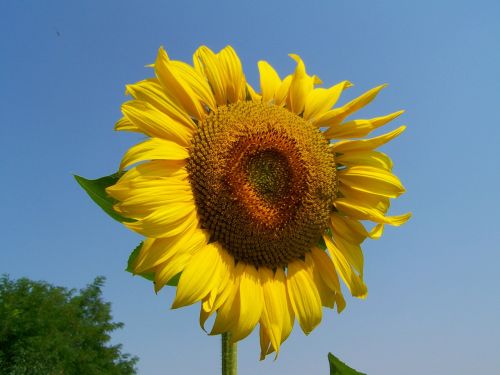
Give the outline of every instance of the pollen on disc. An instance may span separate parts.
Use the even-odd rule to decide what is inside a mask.
[[[202,227],[210,232],[212,241],[218,241],[239,261],[270,268],[286,266],[289,262],[303,257],[319,239],[327,225],[336,191],[335,161],[327,142],[318,130],[298,116],[283,108],[269,104],[250,102],[241,102],[220,107],[199,124],[199,129],[193,138],[188,165],[189,177]]]

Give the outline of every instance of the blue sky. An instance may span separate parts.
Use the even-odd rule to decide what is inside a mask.
[[[303,1],[127,1],[86,2],[14,0],[0,3],[0,84],[1,90],[0,161],[0,225],[3,245],[0,254],[0,271],[16,278],[22,276],[80,289],[99,274],[108,277],[103,297],[112,302],[114,318],[126,326],[112,338],[124,344],[124,350],[139,356],[140,374],[219,373],[219,338],[206,336],[197,325],[198,306],[173,311],[169,309],[175,291],[170,287],[155,296],[150,283],[123,271],[128,255],[141,239],[104,215],[82,192],[72,178],[72,172],[91,178],[114,172],[124,151],[138,140],[139,136],[113,132],[113,125],[119,117],[125,86],[152,74],[143,66],[154,61],[158,47],[164,45],[172,58],[190,61],[193,51],[203,43],[216,51],[230,43],[240,55],[248,81],[258,87],[257,60],[266,59],[284,76],[295,67],[287,53],[297,53],[305,60],[308,71],[321,77],[327,86],[347,78],[355,84],[343,102],[385,81],[390,85],[361,115],[374,117],[404,108],[407,112],[392,125],[408,124],[407,132],[383,149],[395,160],[395,170],[409,191],[393,204],[392,213],[414,212],[411,222],[398,229],[388,228],[382,240],[365,243],[365,277],[370,293],[364,302],[349,297],[347,309],[341,315],[325,310],[322,325],[306,338],[296,326],[277,360],[258,361],[258,335],[254,334],[239,345],[239,374],[327,374],[326,354],[329,350],[368,375],[473,374],[500,373],[500,301],[498,267],[500,261],[499,200],[500,92],[500,3],[496,1],[318,1],[308,5]]]

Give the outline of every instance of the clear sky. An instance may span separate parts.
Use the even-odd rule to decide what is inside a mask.
[[[93,178],[114,172],[124,151],[140,138],[135,135],[113,132],[113,125],[120,116],[120,104],[126,100],[123,87],[153,74],[143,66],[153,62],[159,46],[164,45],[172,58],[190,61],[193,51],[203,43],[216,51],[230,43],[240,55],[248,80],[258,88],[257,63],[262,58],[274,65],[282,77],[295,67],[287,53],[297,53],[304,59],[309,73],[319,75],[327,86],[347,78],[355,84],[343,101],[386,81],[390,86],[361,114],[372,117],[406,108],[406,113],[392,125],[408,124],[407,132],[383,149],[395,159],[395,170],[408,190],[391,208],[393,214],[414,211],[411,221],[399,229],[388,228],[382,240],[365,243],[365,277],[370,293],[364,302],[349,297],[347,309],[340,315],[325,309],[322,325],[306,338],[296,325],[277,360],[258,361],[258,334],[254,334],[239,345],[239,374],[328,374],[327,354],[329,350],[368,375],[475,374],[500,374],[500,245],[499,214],[500,156],[500,1],[450,1],[353,0],[297,1],[65,1],[9,0],[0,2],[0,193],[2,247],[0,251],[0,272],[80,289],[99,274],[108,277],[103,297],[112,302],[114,318],[126,326],[112,338],[124,344],[124,350],[139,356],[140,374],[217,374],[219,370],[219,337],[208,337],[197,324],[199,306],[171,311],[174,288],[166,288],[156,296],[150,283],[123,271],[129,253],[141,239],[106,216],[80,189],[72,178],[72,172]]]

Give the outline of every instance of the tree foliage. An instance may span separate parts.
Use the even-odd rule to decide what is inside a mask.
[[[123,327],[123,323],[112,322],[110,303],[102,300],[101,288],[104,284],[104,277],[98,277],[89,285],[78,292],[61,287],[56,287],[44,282],[37,282],[24,278],[14,281],[3,275],[0,279],[0,373],[12,375],[28,374],[33,375],[111,374],[136,374],[135,364],[138,359],[121,353],[121,345],[110,345],[110,332]]]

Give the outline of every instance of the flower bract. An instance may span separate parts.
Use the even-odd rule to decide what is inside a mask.
[[[399,116],[403,111],[368,119],[349,119],[353,114],[373,100],[385,85],[379,86],[340,106],[335,106],[341,94],[352,85],[347,80],[323,89],[319,77],[309,75],[300,56],[290,55],[297,63],[294,72],[282,79],[267,61],[259,61],[260,92],[247,83],[237,53],[229,46],[217,53],[201,46],[193,55],[193,65],[171,59],[161,48],[153,65],[154,77],[126,86],[132,100],[122,104],[123,117],[116,125],[117,130],[143,133],[148,138],[126,151],[119,168],[126,173],[106,191],[116,202],[114,211],[133,220],[123,224],[146,238],[133,264],[134,274],[153,274],[156,292],[180,274],[173,309],[200,302],[200,325],[212,334],[230,332],[233,341],[242,340],[259,325],[262,358],[278,350],[297,322],[307,335],[320,323],[324,307],[343,310],[346,304],[340,283],[341,279],[353,296],[363,298],[368,294],[363,278],[363,256],[361,245],[366,238],[379,239],[386,224],[398,226],[409,220],[410,214],[387,216],[390,200],[404,193],[403,185],[392,172],[392,159],[376,149],[401,134],[404,126],[381,135],[368,137],[371,132]],[[211,329],[204,326],[212,314],[215,318]]]

